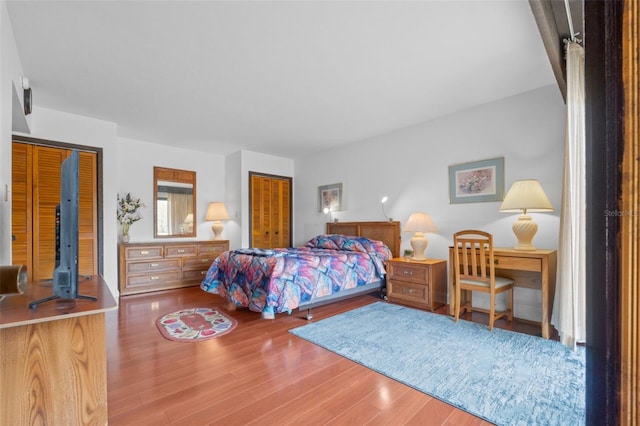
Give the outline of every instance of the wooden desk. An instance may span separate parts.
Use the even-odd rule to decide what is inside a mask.
[[[6,295],[0,302],[0,356],[2,363],[0,374],[0,388],[2,392],[0,411],[0,425],[45,424],[55,425],[108,424],[107,409],[105,312],[118,307],[102,278],[97,276],[79,283],[79,293],[97,297],[97,301],[80,300],[70,301],[50,301],[42,304],[35,310],[27,308],[30,302],[50,296],[52,292],[52,284],[28,284],[24,294]]]
[[[516,287],[523,287],[541,290],[541,305],[542,309],[541,328],[542,337],[548,339],[551,333],[550,317],[555,291],[557,254],[555,250],[540,249],[533,251],[521,251],[509,248],[494,248],[494,257],[496,264],[495,274],[513,279]],[[450,299],[450,314],[453,314],[452,299],[454,294],[454,270],[453,247],[449,247],[450,269],[449,291]]]

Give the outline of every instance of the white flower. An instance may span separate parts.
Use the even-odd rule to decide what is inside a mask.
[[[117,219],[121,225],[129,225],[143,218],[138,211],[139,208],[145,206],[139,198],[134,197],[128,192],[122,199],[118,194],[118,200]]]

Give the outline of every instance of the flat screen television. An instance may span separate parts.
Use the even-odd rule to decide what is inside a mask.
[[[78,236],[79,200],[79,152],[75,149],[68,158],[63,161],[61,168],[60,204],[56,208],[56,265],[53,274],[53,296],[32,302],[28,306],[34,310],[41,303],[56,299],[83,299],[96,300],[95,297],[78,295],[78,266],[79,244]]]

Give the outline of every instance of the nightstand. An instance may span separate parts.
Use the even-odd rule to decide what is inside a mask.
[[[415,260],[404,258],[393,258],[387,262],[387,296],[389,301],[432,311],[447,303],[447,284],[446,261],[437,259]]]

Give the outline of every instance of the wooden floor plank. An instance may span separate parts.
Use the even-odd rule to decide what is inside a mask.
[[[276,315],[276,320],[263,320],[259,314],[241,308],[229,313],[222,298],[204,292],[197,287],[121,297],[118,311],[107,312],[108,408],[110,425],[217,425],[350,424],[385,425],[393,424],[488,425],[484,421],[360,365],[292,335],[288,330],[307,324],[306,312]],[[155,323],[160,316],[181,309],[195,307],[215,307],[237,320],[239,325],[230,333],[210,340],[194,343],[175,342],[163,338]],[[372,294],[313,309],[315,321],[381,300]],[[539,332],[539,326],[523,323],[498,321],[497,327],[535,334]],[[483,314],[473,314],[464,318],[480,322],[484,321]],[[438,312],[446,314],[446,306]]]

